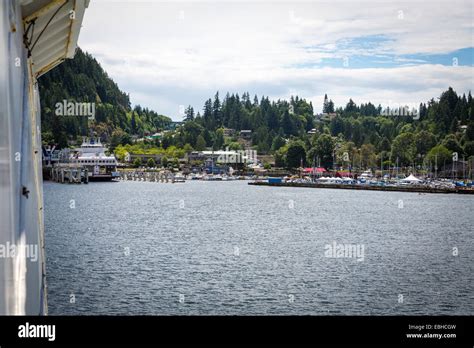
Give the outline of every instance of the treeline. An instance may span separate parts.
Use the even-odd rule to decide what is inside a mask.
[[[42,119],[42,133],[43,143],[55,143],[62,147],[67,146],[68,140],[73,141],[82,136],[88,136],[93,132],[96,136],[100,136],[103,141],[109,141],[115,131],[115,137],[125,137],[118,142],[131,143],[131,135],[142,135],[147,132],[155,132],[166,127],[171,123],[171,119],[146,108],[138,106],[132,109],[130,102],[129,95],[121,91],[116,84],[107,74],[97,61],[89,54],[78,48],[74,59],[67,60],[46,74],[39,78],[39,85]],[[85,117],[71,117],[56,115],[56,103],[62,103],[64,99],[68,102],[89,103],[95,103],[95,115],[93,120],[89,120]]]
[[[429,170],[444,168],[453,162],[453,153],[457,153],[458,161],[471,159],[474,154],[474,104],[471,94],[459,96],[451,87],[436,100],[432,99],[426,103],[421,103],[416,114],[383,114],[381,105],[377,106],[370,103],[358,105],[350,99],[346,105],[335,110],[335,117],[318,123],[316,134],[291,141],[275,153],[278,165],[290,167],[300,166],[301,157],[307,166],[316,161],[327,168],[338,167],[366,168],[413,167]]]
[[[198,110],[197,114],[190,105],[186,110],[184,119],[186,123],[179,131],[174,140],[174,145],[183,145],[187,143],[194,147],[200,147],[204,145],[208,147],[220,148],[224,145],[223,128],[230,128],[237,132],[241,130],[252,130],[252,142],[260,153],[266,153],[277,149],[284,143],[283,139],[290,137],[302,137],[315,126],[315,121],[312,103],[298,97],[291,97],[290,101],[282,100],[270,101],[268,97],[259,98],[255,95],[252,100],[249,93],[245,92],[241,97],[237,94],[228,94],[221,100],[218,91],[213,98],[205,101],[202,113]]]
[[[351,98],[345,106],[335,108],[334,104],[326,95],[323,104],[323,109],[326,113],[322,118],[315,117],[312,103],[296,96],[287,101],[283,100],[271,101],[266,96],[259,99],[256,95],[252,100],[246,91],[241,97],[237,94],[228,94],[221,100],[217,92],[213,99],[205,101],[202,112],[196,112],[190,105],[185,111],[185,124],[174,135],[164,139],[166,147],[172,145],[181,147],[187,144],[196,149],[206,147],[221,148],[226,145],[234,145],[237,138],[223,139],[223,128],[231,128],[237,131],[244,129],[252,130],[252,145],[260,153],[271,153],[275,155],[277,165],[292,168],[303,165],[312,165],[315,161],[328,168],[335,166],[370,167],[381,166],[435,166],[435,163],[448,164],[452,162],[452,153],[456,152],[460,160],[474,155],[474,103],[470,92],[466,95],[459,95],[450,88],[441,94],[438,100],[432,99],[426,103],[421,103],[415,114],[384,114],[383,106],[370,103],[357,105]]]

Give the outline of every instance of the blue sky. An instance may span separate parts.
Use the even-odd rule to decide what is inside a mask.
[[[133,104],[141,104],[179,121],[179,106],[191,104],[197,110],[201,110],[205,100],[219,90],[221,95],[247,92],[277,99],[297,95],[312,101],[316,111],[320,111],[325,92],[338,105],[344,105],[350,97],[358,103],[370,101],[387,106],[394,104],[417,104],[437,96],[450,86],[460,93],[466,93],[472,88],[474,80],[473,5],[471,1],[458,0],[448,1],[435,0],[428,3],[421,1],[306,1],[302,2],[196,1],[188,2],[144,1],[140,2],[95,0],[91,2],[86,13],[79,41],[80,46],[95,56],[121,89],[129,93]]]
[[[430,64],[438,64],[446,66],[452,66],[455,64],[465,66],[473,66],[474,62],[474,47],[468,47],[462,48],[451,52],[433,53],[395,54],[396,53],[383,51],[384,46],[388,44],[394,44],[395,39],[382,35],[372,35],[339,40],[335,43],[335,47],[329,50],[323,47],[313,46],[305,47],[306,50],[323,52],[333,55],[329,58],[324,58],[320,61],[316,62],[309,62],[298,65],[300,67],[329,67],[338,68],[342,66],[348,68],[354,69],[361,68],[391,68],[411,65]],[[354,51],[359,52],[359,54],[353,54]]]

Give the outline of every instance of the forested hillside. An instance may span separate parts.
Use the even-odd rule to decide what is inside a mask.
[[[331,167],[334,161],[340,164],[344,161],[355,166],[372,167],[381,164],[407,166],[414,164],[420,165],[428,161],[434,165],[435,159],[441,163],[451,163],[452,152],[457,152],[460,159],[474,155],[474,103],[470,92],[466,95],[458,95],[451,87],[439,97],[419,105],[416,115],[399,115],[384,114],[384,107],[370,103],[357,105],[351,98],[345,106],[335,108],[334,103],[327,97],[322,101],[323,109],[329,117],[314,117],[312,104],[296,96],[287,101],[282,100],[272,101],[265,97],[260,99],[256,96],[251,100],[247,92],[241,96],[228,94],[221,100],[218,94],[204,103],[203,113],[195,113],[191,106],[186,111],[185,124],[169,142],[179,148],[187,143],[194,147],[210,146],[221,148],[224,144],[222,128],[249,129],[253,131],[252,136],[254,147],[261,153],[274,153],[278,166],[295,167],[300,166],[301,160],[310,165],[315,159],[325,167]],[[344,153],[348,159],[342,160]]]
[[[121,91],[116,84],[107,74],[97,61],[89,54],[79,48],[73,60],[67,60],[46,74],[39,78],[39,87],[41,102],[43,143],[57,143],[62,147],[67,146],[67,140],[75,140],[78,136],[89,135],[92,130],[105,141],[109,140],[113,133],[120,138],[120,142],[130,142],[130,134],[142,135],[146,132],[154,132],[165,127],[171,123],[171,119],[146,108],[136,106],[132,111],[130,102],[129,95]],[[81,103],[90,102],[95,102],[95,120],[91,121],[84,117],[67,117],[55,115],[55,105],[64,100]]]

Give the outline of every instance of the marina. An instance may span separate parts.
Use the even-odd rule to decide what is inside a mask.
[[[270,181],[259,181],[249,182],[248,185],[278,187],[298,187],[311,188],[334,189],[359,190],[379,191],[398,192],[429,193],[441,193],[474,194],[474,189],[472,188],[458,186],[450,187],[414,185],[408,185],[404,186],[400,185],[388,185],[352,184],[332,183],[300,182],[290,182],[274,181],[268,180]]]
[[[370,169],[363,171],[360,175],[347,172],[337,172],[332,176],[326,176],[302,175],[304,172],[313,174],[317,172],[313,169],[307,168],[311,170],[301,170],[299,175],[280,177],[265,177],[249,182],[249,185],[280,187],[328,188],[335,189],[398,192],[433,193],[443,193],[474,194],[474,182],[464,177],[457,180],[445,178],[434,178],[430,175],[419,178],[412,174],[405,176],[399,176],[393,177],[387,174],[385,176],[381,170],[379,177],[375,177]]]

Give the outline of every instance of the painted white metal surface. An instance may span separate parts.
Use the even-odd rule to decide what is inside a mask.
[[[1,0],[0,5],[0,210],[0,315],[39,315],[47,313],[46,300],[42,182],[41,159],[40,104],[36,78],[54,67],[64,59],[74,55],[81,22],[89,0]],[[28,40],[28,44],[24,45],[24,31],[34,18],[36,28]],[[70,18],[71,10],[75,11],[74,18]]]

